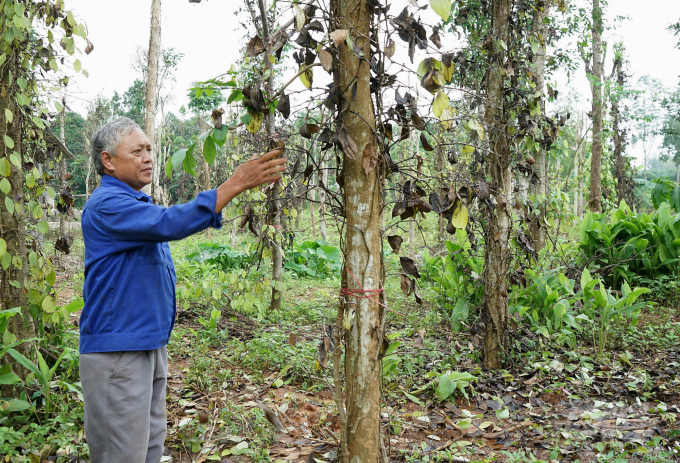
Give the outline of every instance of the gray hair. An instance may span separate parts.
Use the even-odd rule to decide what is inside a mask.
[[[105,151],[115,156],[117,149],[121,142],[123,137],[128,135],[136,129],[141,129],[139,125],[129,118],[125,117],[121,117],[104,125],[97,130],[93,136],[91,142],[91,155],[96,171],[100,176],[104,175],[104,166],[101,159],[101,153]]]

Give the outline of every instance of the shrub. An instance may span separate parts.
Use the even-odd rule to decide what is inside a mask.
[[[339,274],[342,263],[339,248],[330,245],[321,239],[316,241],[305,241],[301,243],[294,242],[292,251],[287,253],[287,260],[284,267],[292,271],[302,277],[327,277],[333,275]]]
[[[450,254],[444,257],[437,257],[441,261],[441,269],[433,279],[438,285],[439,301],[449,314],[451,327],[458,332],[461,328],[462,322],[466,321],[469,315],[470,307],[477,307],[481,302],[483,295],[483,286],[481,279],[483,264],[483,258],[470,255],[470,244],[463,230],[456,234],[458,243],[447,241],[446,246]],[[434,269],[440,268],[439,264],[430,261],[430,267]]]
[[[670,206],[666,203],[661,204],[657,212],[652,215],[642,213],[634,214],[623,200],[620,207],[612,212],[610,216],[588,212],[581,225],[579,245],[591,270],[602,275],[609,287],[620,289],[624,280],[630,282],[638,278],[654,279],[664,275],[676,278],[680,277],[680,214],[672,214]]]
[[[207,263],[222,269],[224,272],[232,269],[245,268],[250,261],[254,258],[255,252],[245,252],[233,250],[230,246],[213,243],[198,243],[199,251],[186,255],[185,258],[188,261],[200,263]]]

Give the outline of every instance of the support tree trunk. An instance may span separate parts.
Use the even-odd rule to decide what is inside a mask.
[[[152,146],[152,153],[154,168],[152,176],[152,184],[144,187],[143,191],[147,194],[153,195],[155,199],[160,200],[161,196],[160,188],[160,180],[163,169],[159,162],[159,152],[156,148],[155,137],[155,126],[157,95],[157,88],[160,47],[161,23],[161,0],[152,0],[151,13],[150,39],[148,53],[148,62],[147,79],[145,93],[145,114],[144,125],[145,133],[149,140]]]
[[[18,339],[29,339],[35,335],[33,322],[28,310],[28,306],[24,290],[26,271],[28,264],[26,257],[26,232],[25,223],[27,219],[23,204],[24,186],[24,171],[10,162],[11,174],[7,178],[10,183],[10,191],[5,195],[0,192],[0,236],[6,243],[6,252],[2,256],[2,265],[0,269],[0,301],[2,310],[18,307],[23,307],[21,315],[11,317],[8,331]],[[0,96],[0,119],[6,130],[6,137],[0,137],[0,158],[8,158],[14,151],[22,157],[22,130],[23,118],[22,111],[18,109],[13,99],[18,87],[10,81],[10,72],[15,80],[18,73],[21,57],[17,52],[7,58],[6,64],[1,68],[0,80],[7,91],[5,96]],[[34,343],[22,343],[16,349],[28,357]],[[12,367],[16,374],[23,378],[30,372],[16,363]],[[10,212],[6,206],[6,197],[13,201],[14,211]],[[8,110],[14,115],[12,123],[8,123],[6,116]],[[5,142],[8,136],[15,144],[11,149]]]
[[[343,460],[353,463],[377,463],[381,447],[380,434],[380,364],[379,355],[382,336],[383,311],[378,303],[380,290],[383,286],[382,275],[380,220],[382,201],[378,168],[371,170],[367,175],[362,166],[362,154],[371,143],[379,153],[380,148],[375,137],[375,117],[369,82],[371,52],[369,42],[373,8],[367,6],[367,0],[331,0],[331,16],[335,18],[334,29],[349,29],[364,57],[361,61],[346,45],[341,45],[334,69],[334,87],[343,90],[338,108],[347,108],[338,115],[338,124],[342,123],[355,143],[359,154],[355,161],[345,152],[344,161],[344,196],[346,217],[345,254],[346,260],[343,278],[348,289],[364,291],[363,297],[347,297],[345,305],[341,305],[347,329],[345,354],[347,426],[342,435],[347,444],[348,455],[343,455]],[[352,96],[351,86],[356,82],[356,97]]]
[[[489,158],[486,164],[496,202],[496,210],[489,210],[486,230],[485,271],[484,289],[485,299],[482,310],[482,314],[485,325],[484,342],[484,367],[488,369],[497,369],[503,366],[503,357],[508,345],[507,327],[508,321],[507,279],[510,261],[509,244],[512,231],[510,197],[511,189],[510,148],[506,132],[503,128],[506,124],[504,82],[505,74],[502,66],[505,61],[505,52],[497,45],[501,42],[508,43],[509,17],[512,0],[494,0],[493,4],[492,29],[491,36],[495,38],[492,50],[489,54],[489,66],[486,87],[487,103],[485,109],[485,115],[490,146]]]
[[[280,288],[282,277],[283,255],[281,229],[281,217],[279,213],[280,205],[279,197],[281,189],[280,182],[275,182],[268,191],[268,205],[270,210],[274,212],[273,217],[267,214],[269,224],[273,226],[274,231],[271,249],[272,271],[272,292],[270,304],[270,311],[276,311],[280,310],[282,301],[282,295]],[[264,55],[265,65],[271,69],[267,83],[266,91],[273,95],[274,89],[274,65],[268,60],[271,55],[270,32],[264,0],[258,0],[262,30],[262,40],[266,47],[266,51]],[[275,134],[275,113],[271,111],[265,120],[265,126],[270,142],[273,142],[273,138]]]
[[[530,192],[535,198],[541,201],[537,216],[533,217],[530,225],[531,237],[534,243],[534,248],[538,251],[545,247],[546,236],[545,219],[547,202],[547,158],[545,149],[539,144],[539,150],[536,156],[536,161],[533,167],[537,177],[537,183],[531,183]],[[547,30],[547,25],[545,21],[549,14],[551,0],[544,2],[544,8],[537,8],[534,12],[532,26],[532,34],[538,42],[538,51],[534,54],[532,62],[535,66],[533,73],[536,79],[537,91],[544,95],[545,89],[545,73]],[[545,97],[541,96],[541,112],[545,115]]]
[[[603,116],[602,113],[602,85],[603,73],[602,50],[602,42],[601,35],[603,27],[602,14],[602,9],[600,5],[600,0],[593,0],[593,6],[592,17],[593,21],[592,28],[592,81],[591,85],[592,95],[592,113],[593,123],[592,132],[593,136],[592,147],[590,181],[589,207],[592,212],[602,212],[602,207],[601,198],[602,194],[601,177],[601,167],[603,146],[602,145]]]
[[[62,155],[59,164],[58,172],[60,188],[61,191],[65,191],[67,186],[66,174],[68,170],[65,156]],[[63,110],[60,115],[60,138],[62,143],[66,146],[65,131],[66,100],[65,93],[62,99]],[[63,237],[67,235],[67,218],[66,214],[60,214],[60,236]]]

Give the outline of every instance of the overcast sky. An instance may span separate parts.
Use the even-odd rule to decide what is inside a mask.
[[[148,46],[149,37],[151,0],[118,0],[114,3],[89,0],[66,0],[67,8],[72,9],[78,18],[86,23],[90,39],[94,45],[94,51],[89,55],[79,57],[83,66],[89,73],[89,79],[79,75],[69,87],[69,107],[83,113],[87,103],[100,93],[110,98],[115,90],[122,94],[138,76],[131,66],[136,48]],[[192,82],[209,79],[226,71],[240,56],[239,50],[246,42],[247,34],[235,13],[242,2],[237,0],[204,0],[199,4],[191,4],[186,0],[164,0],[162,4],[162,48],[173,48],[184,55],[176,74],[177,81],[174,85],[174,99],[168,107],[174,111],[188,102],[186,95]],[[673,47],[677,41],[666,28],[670,23],[680,21],[680,0],[610,0],[605,15],[611,22],[616,15],[630,18],[618,25],[616,31],[608,32],[605,37],[610,44],[622,39],[628,51],[632,81],[645,74],[660,79],[666,87],[677,86],[680,80],[680,51]],[[580,104],[585,108],[590,100],[588,84],[582,69],[571,76],[571,82],[566,83],[566,75],[559,74],[552,78],[563,88],[567,85],[580,95]],[[406,0],[392,0],[391,13],[398,14]],[[422,11],[424,23],[434,24],[434,14],[429,9]],[[315,84],[323,82],[321,68],[315,68]],[[571,0],[575,7],[585,4],[585,0]],[[444,48],[454,37],[450,35],[443,38]],[[285,21],[291,14],[286,5],[283,15]],[[612,68],[608,62],[605,66],[607,74]],[[639,149],[632,148],[635,155]]]

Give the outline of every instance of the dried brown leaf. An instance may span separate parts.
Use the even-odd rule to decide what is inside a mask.
[[[348,35],[349,31],[348,29],[338,29],[330,33],[330,37],[332,40],[336,48],[339,48],[341,44],[345,41]]]
[[[255,36],[249,41],[246,48],[246,52],[249,56],[253,57],[259,55],[266,49],[262,40],[259,36]]]
[[[325,71],[330,73],[332,69],[333,61],[332,55],[326,50],[320,50],[318,54],[320,62],[322,66]]]
[[[403,243],[403,238],[400,236],[396,235],[392,235],[387,237],[388,241],[389,244],[392,249],[393,253],[397,254],[399,252],[401,244]]]
[[[416,277],[416,278],[420,278],[420,275],[417,269],[417,267],[413,259],[406,257],[400,257],[400,263],[402,268],[406,274],[412,275]]]
[[[349,133],[344,125],[341,125],[337,130],[336,135],[337,139],[340,144],[345,155],[350,159],[357,162],[358,150],[356,144]]]
[[[362,161],[362,165],[367,176],[374,170],[377,164],[378,158],[378,153],[375,147],[372,143],[367,143],[363,151]]]
[[[396,46],[394,41],[390,40],[384,51],[385,55],[389,58],[392,58],[396,50]]]
[[[420,140],[424,150],[430,152],[434,150],[434,148],[430,145],[426,135],[423,131],[420,134]]]
[[[400,284],[402,292],[405,296],[409,296],[411,294],[412,290],[412,281],[407,275],[403,274],[401,274],[401,280]]]

